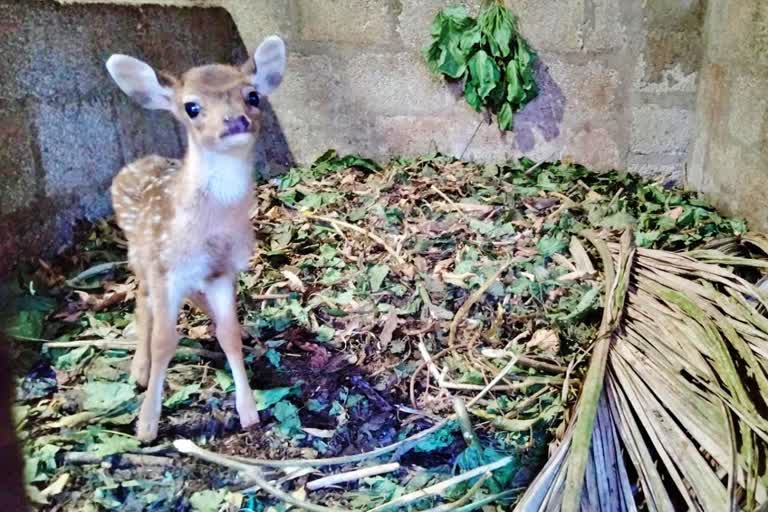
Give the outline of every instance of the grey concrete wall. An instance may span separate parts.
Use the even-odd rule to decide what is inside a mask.
[[[0,275],[6,273],[21,255],[48,252],[71,239],[73,222],[82,217],[97,218],[109,212],[110,206],[107,190],[113,175],[126,162],[148,153],[157,152],[170,156],[179,156],[182,151],[181,133],[167,114],[144,111],[133,105],[113,84],[104,67],[105,59],[113,52],[133,54],[172,72],[205,62],[246,58],[246,52],[229,14],[223,9],[172,9],[156,7],[61,6],[49,0],[0,0],[0,188]]]
[[[616,168],[682,179],[691,144],[698,72],[701,62],[704,0],[508,0],[526,37],[541,57],[537,74],[542,94],[515,118],[515,132],[502,135],[468,107],[456,88],[430,75],[419,50],[428,41],[429,25],[440,7],[461,2],[445,0],[57,0],[0,0],[0,76],[13,78],[0,82],[0,112],[7,121],[0,128],[0,272],[13,261],[13,255],[56,246],[70,237],[72,220],[85,216],[100,216],[109,210],[105,192],[112,175],[125,161],[151,151],[172,155],[180,153],[179,134],[167,114],[142,111],[121,97],[104,72],[103,61],[110,52],[133,53],[161,67],[177,71],[199,63],[242,57],[241,39],[251,50],[268,33],[279,33],[289,46],[287,79],[271,100],[275,115],[269,117],[263,156],[275,173],[294,162],[309,162],[329,147],[379,158],[421,154],[433,150],[483,161],[495,161],[527,155],[535,159],[569,158],[597,169]],[[30,230],[31,219],[39,214],[38,229]],[[467,1],[476,10],[480,1]]]
[[[710,195],[724,211],[746,217],[754,228],[768,230],[768,3],[764,0],[712,0],[706,16],[706,49],[701,74],[701,83],[698,97],[697,134],[689,174],[689,183]]]
[[[465,157],[493,161],[526,155],[538,159],[565,156],[598,169],[617,168],[681,178],[691,142],[697,75],[701,60],[703,5],[701,0],[508,0],[508,4],[519,17],[521,30],[539,53],[542,65],[537,74],[543,93],[516,117],[514,133],[500,134],[495,125],[481,125]],[[255,34],[276,30],[287,39],[290,53],[286,83],[273,100],[289,143],[298,161],[310,161],[328,146],[382,158],[398,154],[415,155],[435,149],[457,156],[463,153],[482,117],[468,107],[457,89],[430,75],[419,50],[428,41],[429,25],[440,7],[463,2],[440,0],[218,0],[230,10],[242,33]],[[248,36],[245,43],[256,44],[256,38]],[[463,3],[477,7],[478,0]]]
[[[701,59],[704,0],[506,0],[510,8],[519,16],[521,29],[542,58],[538,76],[543,94],[516,117],[515,133],[500,134],[494,125],[481,125],[464,157],[492,161],[527,155],[537,159],[564,156],[599,169],[617,168],[681,179],[691,144],[697,77]],[[268,33],[280,33],[288,43],[289,58],[286,82],[272,99],[289,146],[298,162],[309,162],[329,147],[384,158],[395,155],[416,155],[435,149],[458,156],[464,152],[482,117],[467,106],[457,89],[430,75],[419,51],[428,40],[430,23],[439,8],[460,3],[477,9],[481,1],[439,0],[58,0],[65,3],[154,4],[180,6],[216,5],[230,11],[247,47],[252,48]]]

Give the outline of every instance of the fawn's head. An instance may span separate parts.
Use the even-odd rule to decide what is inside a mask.
[[[263,41],[245,64],[239,67],[217,64],[194,67],[179,77],[163,72],[156,73],[151,66],[135,58],[123,55],[111,55],[106,64],[108,71],[121,90],[145,108],[170,111],[186,128],[190,137],[190,142],[210,151],[225,151],[253,143],[259,130],[260,98],[273,92],[282,83],[286,60],[286,52],[284,42],[278,36],[270,36]]]

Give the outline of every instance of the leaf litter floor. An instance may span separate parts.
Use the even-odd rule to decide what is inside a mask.
[[[576,236],[585,229],[608,231],[634,226],[638,246],[676,250],[745,231],[743,221],[725,219],[692,194],[616,172],[598,174],[566,162],[538,165],[526,160],[508,165],[477,165],[437,156],[379,164],[356,156],[342,157],[330,151],[312,165],[258,186],[254,226],[260,243],[248,271],[239,278],[239,304],[251,381],[261,408],[261,425],[243,433],[234,410],[232,380],[206,318],[187,307],[180,314],[181,347],[169,370],[159,438],[153,446],[142,447],[132,436],[139,396],[129,379],[135,282],[123,264],[125,243],[110,220],[83,227],[79,243],[52,261],[22,268],[16,282],[7,287],[14,297],[13,333],[20,372],[16,416],[25,445],[29,492],[42,510],[286,510],[285,506],[232,469],[178,454],[170,442],[186,438],[218,454],[276,460],[325,458],[366,452],[400,441],[456,412],[456,398],[473,406],[436,432],[390,453],[359,463],[268,471],[267,477],[298,499],[346,510],[368,510],[511,455],[511,461],[487,478],[466,480],[438,493],[392,508],[400,510],[439,510],[440,503],[461,501],[452,510],[506,510],[546,460],[549,444],[563,434],[565,413],[576,399],[585,367],[583,354],[593,338],[602,311],[600,275],[591,264],[595,259]],[[306,484],[328,474],[397,461],[396,471],[310,491]]]

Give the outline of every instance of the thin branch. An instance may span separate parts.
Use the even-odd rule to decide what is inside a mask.
[[[348,512],[347,510],[327,507],[310,503],[300,500],[276,487],[271,484],[264,478],[260,469],[254,466],[232,460],[232,459],[201,448],[189,440],[182,439],[173,442],[174,446],[179,452],[189,455],[242,472],[246,478],[252,481],[265,492],[269,493],[276,498],[295,506],[303,510],[307,510],[311,512]]]
[[[472,486],[466,494],[456,501],[428,509],[426,512],[447,512],[452,511],[468,503],[471,498],[480,490],[488,479],[492,476],[491,473],[486,473]]]
[[[316,490],[346,482],[355,481],[369,477],[397,471],[400,467],[400,463],[388,463],[359,469],[327,476],[308,482],[305,487],[309,490]]]
[[[151,466],[155,467],[170,466],[175,462],[173,458],[162,456],[125,453],[119,455],[114,466],[122,467],[125,466]],[[64,457],[65,464],[100,464],[106,457],[90,452],[67,452]]]
[[[510,265],[512,261],[507,261],[493,274],[474,292],[466,300],[457,311],[450,326],[449,331],[448,343],[449,347],[453,348],[455,344],[456,334],[459,325],[469,312],[472,306],[477,302],[482,299],[487,291],[500,276]]]
[[[312,214],[304,214],[306,217],[317,220],[341,226],[364,235],[380,245],[401,265],[407,265],[407,263],[384,239],[373,233],[361,227],[330,217]]]
[[[408,504],[426,497],[439,495],[449,488],[455,485],[465,481],[499,469],[512,463],[512,457],[505,457],[495,462],[479,467],[420,490],[404,495],[389,502],[370,509],[368,512],[378,512],[396,507],[403,507]]]

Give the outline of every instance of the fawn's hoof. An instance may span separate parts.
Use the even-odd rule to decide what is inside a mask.
[[[131,375],[138,385],[143,388],[146,388],[149,380],[150,366],[148,362],[144,363],[139,363],[134,359],[131,366]]]
[[[157,438],[158,430],[158,421],[142,421],[140,418],[137,424],[137,431],[136,436],[141,442],[146,443],[153,441]]]
[[[258,412],[254,402],[250,400],[250,403],[242,404],[237,406],[237,409],[240,420],[241,428],[246,429],[258,424],[260,421]]]

